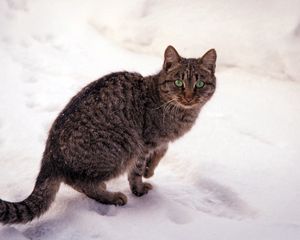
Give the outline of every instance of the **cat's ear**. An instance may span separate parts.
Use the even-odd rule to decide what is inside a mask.
[[[208,51],[199,59],[201,64],[205,66],[207,68],[214,73],[216,64],[217,54],[215,50],[216,49],[211,49]]]
[[[181,59],[180,55],[177,53],[176,49],[172,46],[168,46],[165,51],[164,56],[164,62],[163,69],[167,72],[175,66],[178,65]]]

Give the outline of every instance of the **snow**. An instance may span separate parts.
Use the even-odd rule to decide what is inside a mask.
[[[31,191],[38,172],[41,157],[49,128],[58,113],[75,93],[88,83],[110,72],[122,70],[137,71],[145,75],[154,73],[161,68],[164,48],[172,43],[184,57],[198,57],[213,46],[218,51],[218,64],[217,68],[218,88],[213,98],[202,111],[194,128],[185,136],[173,144],[150,180],[155,187],[148,195],[138,198],[131,195],[125,175],[110,182],[108,188],[124,192],[130,199],[125,207],[106,206],[97,203],[66,186],[62,186],[50,210],[37,220],[25,225],[0,226],[0,239],[59,239],[179,239],[226,239],[293,240],[300,239],[300,177],[298,173],[300,150],[300,65],[300,2],[295,0],[284,1],[188,1],[130,1],[112,0],[108,2],[92,0],[83,1],[73,0],[48,1],[44,0],[7,0],[0,2],[0,137],[0,198],[11,201],[22,201]]]

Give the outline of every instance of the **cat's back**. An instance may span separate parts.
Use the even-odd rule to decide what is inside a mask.
[[[138,131],[139,117],[143,114],[139,111],[142,111],[143,87],[143,76],[137,73],[125,72],[115,72],[107,75],[89,84],[74,96],[58,116],[51,127],[47,143],[47,145],[66,143],[71,143],[73,138],[80,139],[90,139],[91,142],[96,139],[99,133],[108,132],[112,129],[115,131],[120,128],[120,131],[131,131],[135,128]]]
[[[53,127],[58,128],[70,121],[74,121],[82,119],[82,117],[95,114],[95,111],[104,114],[109,114],[119,110],[130,104],[137,94],[139,96],[140,86],[143,78],[139,73],[123,72],[116,72],[104,76],[97,80],[92,82],[86,86],[73,97],[59,115],[54,123]]]
[[[80,172],[89,169],[99,170],[108,159],[116,163],[110,166],[115,167],[121,155],[124,161],[130,160],[135,153],[140,150],[135,148],[140,144],[140,137],[142,129],[142,112],[143,78],[140,74],[127,72],[119,72],[107,75],[89,84],[73,97],[59,115],[51,127],[44,154],[51,155],[43,159],[51,159],[59,169],[72,169],[72,171]]]
[[[64,159],[70,161],[78,161],[75,159],[85,159],[90,164],[90,160],[95,158],[95,155],[105,155],[103,149],[109,149],[109,152],[117,152],[122,148],[124,156],[128,154],[127,159],[133,153],[136,146],[140,144],[140,137],[142,129],[143,109],[143,78],[139,73],[121,72],[117,72],[105,76],[89,84],[74,96],[58,116],[51,127],[47,141],[45,153],[51,153],[51,159],[57,159],[60,163]]]

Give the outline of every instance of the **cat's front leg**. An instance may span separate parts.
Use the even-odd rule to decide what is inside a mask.
[[[142,181],[142,177],[145,170],[146,164],[146,159],[141,157],[139,157],[134,166],[131,170],[128,175],[128,179],[132,193],[137,196],[139,197],[144,195],[148,193],[148,191],[152,189],[152,185],[149,183],[145,183]]]
[[[154,175],[154,171],[157,166],[162,158],[165,154],[167,152],[168,146],[168,145],[160,147],[151,154],[149,156],[146,160],[146,165],[145,170],[143,174],[143,175],[145,178],[149,178],[153,176]]]

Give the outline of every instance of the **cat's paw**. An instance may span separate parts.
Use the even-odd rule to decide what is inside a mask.
[[[152,177],[154,174],[154,170],[151,169],[147,167],[144,172],[143,177],[148,178]]]
[[[126,204],[127,202],[127,196],[124,194],[120,192],[118,192],[114,194],[113,204],[117,206],[122,206]]]
[[[149,193],[147,192],[153,188],[151,184],[149,183],[142,183],[141,185],[137,185],[131,186],[131,189],[132,193],[138,197],[144,196],[142,195]]]

